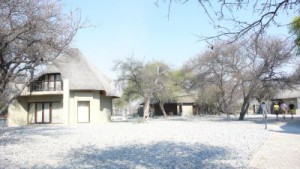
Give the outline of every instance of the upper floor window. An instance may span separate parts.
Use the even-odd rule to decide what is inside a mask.
[[[46,74],[42,76],[37,80],[31,83],[30,86],[30,91],[61,91],[63,90],[62,83],[61,74],[57,73],[53,74]]]

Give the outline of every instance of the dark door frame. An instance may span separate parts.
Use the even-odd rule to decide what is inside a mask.
[[[52,123],[52,102],[32,102],[27,104],[30,105],[32,103],[36,104],[35,105],[35,124],[48,124]],[[40,103],[42,104],[42,122],[37,122],[37,104]],[[45,106],[44,105],[45,103],[49,103],[49,122],[44,122],[44,118],[45,114],[44,116],[45,111],[44,110]],[[28,106],[28,110],[29,108],[31,106]],[[29,109],[28,112],[29,114]]]

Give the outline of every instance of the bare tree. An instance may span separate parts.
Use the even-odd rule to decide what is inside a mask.
[[[210,104],[216,106],[217,110],[222,113],[226,113],[228,118],[230,113],[232,113],[235,109],[235,101],[237,94],[239,83],[238,79],[235,75],[237,66],[238,68],[242,62],[240,58],[239,45],[230,45],[226,46],[225,42],[223,44],[216,44],[214,50],[208,51],[199,56],[195,59],[189,62],[189,69],[193,72],[194,76],[192,81],[193,83],[193,88],[199,91],[199,96],[208,98],[204,99],[199,98],[199,102],[201,99],[205,104],[209,100],[214,100],[215,104]],[[210,90],[211,93],[205,93],[206,88],[213,89],[215,90]]]
[[[280,15],[289,14],[289,13],[294,14],[299,12],[300,8],[299,4],[300,2],[299,0],[281,0],[277,1],[269,0],[271,1],[249,0],[221,0],[217,1],[209,0],[197,0],[202,8],[204,13],[208,16],[211,24],[217,29],[218,33],[212,36],[200,36],[200,40],[206,40],[224,39],[229,40],[229,42],[233,42],[237,40],[242,38],[249,37],[256,40],[267,31],[268,28],[272,26],[278,27],[287,26],[291,23],[292,19],[293,18],[287,19],[288,21],[284,23],[279,22],[278,19]],[[171,5],[175,2],[183,3],[187,3],[191,0],[156,0],[155,4],[159,5],[160,2],[168,2],[169,6],[169,10],[168,15],[169,16],[171,12]],[[243,19],[245,15],[251,16],[251,18]]]
[[[298,68],[297,66],[294,72],[290,77],[290,80],[293,81],[294,84],[299,85],[300,85],[300,65],[298,61]]]
[[[127,97],[132,100],[134,100],[142,98],[144,102],[144,120],[148,118],[149,116],[150,102],[152,97],[156,94],[163,89],[162,86],[164,79],[164,74],[170,69],[165,65],[158,62],[153,62],[145,64],[141,61],[137,60],[133,58],[128,58],[124,61],[117,61],[116,65],[114,66],[114,70],[120,72],[115,83],[123,88],[123,96]]]
[[[284,67],[287,67],[294,58],[292,51],[294,48],[291,42],[288,42],[281,39],[267,37],[260,40],[255,44],[243,42],[236,44],[231,44],[226,46],[226,43],[222,45],[216,44],[214,50],[206,53],[199,58],[197,62],[193,61],[194,65],[192,65],[191,70],[194,71],[194,80],[192,80],[194,89],[204,90],[207,85],[213,85],[217,87],[216,94],[218,97],[217,104],[220,111],[227,112],[227,113],[233,109],[225,110],[233,105],[239,104],[236,95],[240,95],[241,103],[240,120],[243,120],[245,115],[248,111],[251,98],[268,99],[268,96],[272,95],[272,90],[274,91],[277,87],[288,85],[292,83]]]
[[[33,80],[38,70],[44,65],[53,61],[61,54],[66,52],[77,31],[84,25],[80,17],[80,13],[76,12],[70,12],[68,15],[63,13],[62,5],[59,0],[48,1],[30,0],[0,0],[0,99],[0,108],[1,106],[0,114],[15,99],[16,99],[28,83]]]
[[[267,37],[259,40],[255,45],[248,46],[244,46],[244,55],[242,56],[246,58],[246,66],[240,75],[241,90],[243,95],[243,102],[239,119],[243,120],[245,115],[248,111],[249,106],[249,102],[251,98],[259,96],[260,99],[270,99],[266,96],[273,93],[267,92],[271,89],[276,90],[277,87],[289,85],[293,82],[288,78],[289,76],[285,69],[295,57],[292,52],[294,47],[290,41],[286,41],[281,39]]]

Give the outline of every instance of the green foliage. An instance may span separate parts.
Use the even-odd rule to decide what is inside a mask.
[[[120,98],[116,99],[113,100],[113,105],[117,108],[121,108],[125,107],[128,103],[125,99],[126,98],[121,96]]]
[[[300,16],[297,16],[293,18],[291,27],[294,29],[299,29],[300,27]]]
[[[152,97],[155,95],[156,99],[162,100],[166,100],[169,96],[171,97],[173,89],[172,86],[174,86],[171,77],[170,69],[168,65],[162,62],[158,61],[154,61],[146,63],[133,58],[129,58],[124,61],[120,61],[116,64],[114,69],[119,72],[118,78],[116,83],[121,86],[123,90],[122,98],[126,101],[131,101],[140,99],[144,99],[147,97]]]
[[[300,16],[297,16],[293,18],[290,28],[291,33],[295,34],[296,36],[295,42],[297,46],[300,46]]]
[[[124,61],[117,61],[114,67],[114,71],[118,71],[118,76],[116,82],[116,83],[123,91],[122,97],[124,101],[134,100],[138,98],[143,97],[143,90],[141,72],[144,66],[143,62],[133,58],[128,58]]]

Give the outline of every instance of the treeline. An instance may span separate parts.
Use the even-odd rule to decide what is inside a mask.
[[[240,40],[234,43],[222,42],[213,44],[213,47],[186,62],[181,70],[173,70],[166,63],[160,62],[152,62],[146,63],[132,58],[116,63],[115,69],[118,73],[117,84],[123,88],[123,98],[127,101],[139,99],[144,102],[144,117],[149,117],[149,108],[151,99],[155,99],[159,104],[165,116],[166,114],[162,107],[164,103],[174,101],[181,93],[186,92],[196,96],[200,111],[211,113],[224,113],[228,115],[238,110],[240,114],[239,119],[243,120],[245,115],[248,111],[251,99],[257,99],[258,101],[271,99],[278,90],[287,87],[291,87],[297,84],[299,75],[296,70],[296,57],[295,46],[293,42],[274,37],[265,37],[251,41]]]

